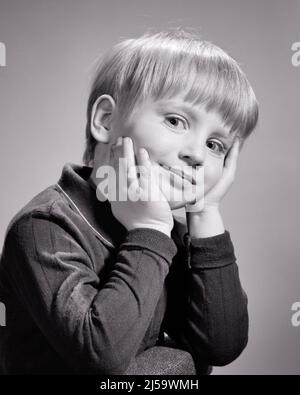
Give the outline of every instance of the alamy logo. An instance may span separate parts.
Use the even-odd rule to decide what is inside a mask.
[[[185,202],[186,211],[193,212],[202,210],[204,206],[204,168],[200,167],[191,169],[187,166],[183,168],[154,165],[150,168],[143,166],[129,166],[128,158],[119,158],[116,171],[115,167],[109,165],[101,166],[97,169],[96,177],[102,180],[98,182],[96,193],[98,200],[102,201],[106,200],[115,201],[145,201],[158,202],[166,199],[170,202]]]
[[[294,313],[292,315],[291,322],[294,328],[295,327],[299,327],[300,325],[300,302],[294,302],[291,308],[291,309]]]
[[[5,306],[1,301],[0,303],[0,326],[6,326],[6,310]]]
[[[294,42],[292,45],[291,50],[295,52],[294,53],[292,56],[291,61],[293,66],[295,67],[299,67],[300,65],[300,42]]]
[[[6,66],[6,47],[4,43],[0,42],[0,67],[2,67]]]

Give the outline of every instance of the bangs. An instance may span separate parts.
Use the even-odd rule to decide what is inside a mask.
[[[203,105],[207,111],[215,110],[220,114],[225,126],[229,127],[231,133],[237,132],[241,137],[246,138],[254,128],[257,122],[258,114],[258,105],[253,91],[243,72],[235,61],[221,49],[208,42],[198,42],[183,43],[159,45],[149,47],[141,45],[139,49],[132,58],[127,70],[128,74],[125,79],[127,85],[125,91],[129,94],[126,96],[127,106],[134,107],[138,101],[151,97],[155,100],[164,98],[168,99],[182,93],[184,100],[194,105]]]

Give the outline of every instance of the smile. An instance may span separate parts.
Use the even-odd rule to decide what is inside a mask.
[[[182,170],[168,166],[164,164],[161,164],[159,163],[160,166],[169,171],[177,175],[186,180],[195,185],[196,183],[195,179],[194,177],[183,172]]]

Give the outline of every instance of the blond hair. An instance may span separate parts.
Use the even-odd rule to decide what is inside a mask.
[[[112,96],[124,114],[130,114],[140,102],[147,98],[159,99],[172,97],[182,91],[185,100],[193,104],[203,104],[207,110],[215,110],[219,112],[225,125],[230,127],[231,133],[236,132],[242,140],[246,139],[255,128],[258,118],[258,103],[250,84],[237,62],[219,47],[207,41],[201,40],[198,35],[180,29],[180,30],[161,32],[153,34],[146,34],[136,39],[128,39],[118,44],[102,58],[97,70],[91,89],[87,109],[86,146],[83,159],[85,164],[92,164],[96,142],[90,131],[90,121],[93,104],[101,94],[108,94]]]

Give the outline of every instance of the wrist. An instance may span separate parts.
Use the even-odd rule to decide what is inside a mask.
[[[206,208],[200,212],[187,212],[186,215],[187,217],[188,231],[191,237],[202,238],[210,237],[225,233],[225,229],[222,217],[218,207],[210,207]]]
[[[159,231],[163,233],[169,237],[171,237],[171,232],[172,228],[170,228],[170,226],[163,224],[139,223],[137,224],[136,224],[132,227],[129,229],[128,227],[128,230],[130,230],[138,228],[142,228],[153,229]]]

